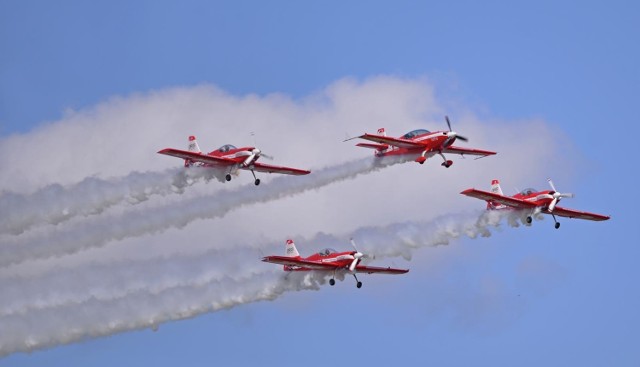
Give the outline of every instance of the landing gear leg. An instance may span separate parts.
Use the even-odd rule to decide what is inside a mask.
[[[354,278],[355,278],[357,283],[356,282],[356,287],[359,288],[363,287],[362,286],[362,282],[358,281],[358,280],[355,274],[353,274]]]
[[[425,160],[426,162],[426,157],[425,157],[427,152],[425,151],[427,150],[423,151],[421,155],[416,161],[420,164],[424,164]]]
[[[251,171],[252,173],[255,181],[254,182],[257,187],[260,183],[260,179],[256,178],[255,172],[252,169]]]
[[[438,154],[443,158],[444,162],[441,165],[445,167],[445,168],[449,168],[453,163],[453,161],[449,160],[447,160],[445,156],[441,153]]]
[[[555,226],[554,224],[555,228],[555,229],[559,229],[560,228],[560,224],[557,220],[554,214],[552,214],[553,220],[554,218]]]

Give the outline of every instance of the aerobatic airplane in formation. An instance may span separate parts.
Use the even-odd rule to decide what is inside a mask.
[[[261,152],[261,150],[255,147],[244,147],[238,148],[232,145],[228,144],[206,154],[203,154],[199,147],[195,136],[189,136],[189,143],[187,151],[178,149],[168,148],[159,151],[158,153],[184,159],[184,167],[190,167],[194,166],[203,167],[207,167],[221,170],[225,175],[226,182],[232,179],[232,174],[236,174],[239,169],[252,171],[255,185],[260,185],[260,180],[255,176],[255,171],[260,172],[285,174],[294,175],[305,175],[310,173],[310,171],[301,169],[266,164],[257,162],[260,157],[271,158]]]
[[[379,129],[377,134],[367,134],[344,140],[347,141],[358,138],[375,142],[378,144],[366,143],[359,143],[356,146],[374,149],[376,157],[395,156],[415,156],[415,162],[422,164],[429,158],[437,154],[441,156],[444,161],[441,165],[447,168],[453,164],[453,161],[447,159],[444,154],[449,153],[458,154],[462,156],[467,155],[474,155],[480,158],[490,155],[496,154],[496,152],[484,150],[454,146],[453,143],[457,140],[468,142],[467,138],[452,131],[450,122],[448,116],[444,116],[450,131],[439,131],[433,132],[423,129],[419,129],[409,132],[398,138],[387,137],[384,128]]]
[[[355,251],[336,252],[336,250],[329,248],[324,249],[317,253],[305,258],[300,256],[293,241],[290,239],[286,241],[285,256],[266,256],[261,261],[283,265],[285,271],[318,271],[333,272],[333,277],[328,281],[331,286],[335,285],[335,276],[337,272],[340,272],[353,275],[356,281],[357,288],[361,288],[362,284],[356,277],[356,273],[361,273],[402,274],[407,273],[409,269],[396,269],[388,267],[376,267],[360,265],[361,260],[367,256],[358,251],[353,240],[350,241]]]
[[[549,214],[553,217],[556,229],[560,228],[560,223],[557,221],[556,216],[589,220],[596,221],[603,221],[611,218],[608,216],[559,207],[557,204],[562,198],[573,198],[575,194],[569,193],[559,193],[549,177],[548,181],[552,190],[539,191],[531,188],[528,188],[512,196],[504,196],[498,179],[493,180],[491,184],[491,192],[484,191],[473,188],[462,191],[461,194],[487,201],[487,210],[516,209],[524,210],[527,214],[526,219],[526,223],[532,223],[532,216],[542,213]]]

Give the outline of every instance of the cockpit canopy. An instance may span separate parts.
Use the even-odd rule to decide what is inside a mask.
[[[237,149],[234,145],[228,144],[226,144],[219,148],[218,151],[223,153],[226,152],[231,151],[229,150]]]
[[[406,139],[410,139],[417,136],[427,134],[429,133],[429,131],[425,129],[416,129],[403,135],[402,138]]]
[[[531,195],[532,194],[536,192],[538,192],[539,191],[533,188],[526,188],[520,192],[520,195],[525,196]]]
[[[326,248],[318,252],[318,255],[323,256],[330,256],[328,255],[338,252],[335,249],[331,248]]]

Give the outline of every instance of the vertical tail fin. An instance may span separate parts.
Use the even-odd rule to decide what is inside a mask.
[[[189,136],[188,141],[189,139],[188,150],[188,151],[198,153],[202,152],[201,151],[197,142],[196,137],[192,135],[193,136]]]
[[[285,256],[290,257],[300,257],[299,253],[293,241],[294,240],[289,239],[286,241]]]
[[[197,142],[196,137],[192,135],[193,136],[189,136],[188,141],[189,139],[188,150],[190,152],[201,153],[201,151]],[[189,159],[185,159],[184,166],[187,167],[191,167],[194,163],[193,161]]]
[[[503,192],[500,185],[499,180],[495,179],[491,181],[491,192],[498,195],[504,196]],[[488,200],[487,203],[487,210],[497,209],[501,209],[506,207],[505,205],[492,201]]]
[[[500,185],[499,180],[495,179],[491,181],[491,192],[495,194],[502,195],[504,195]]]
[[[286,242],[285,249],[285,256],[289,257],[300,258],[300,256],[294,243],[292,239],[288,239]],[[283,270],[286,271],[292,271],[296,270],[296,267],[289,265],[283,265]]]

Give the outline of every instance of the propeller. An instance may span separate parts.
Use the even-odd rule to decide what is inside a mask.
[[[548,207],[548,212],[553,212],[557,204],[560,200],[562,198],[573,198],[575,195],[572,193],[558,193],[550,177],[546,180],[550,183],[549,184],[553,191],[550,194],[553,198],[551,202]]]
[[[456,132],[452,131],[451,124],[448,116],[445,115],[445,119],[447,123],[449,130],[448,136],[451,138],[456,138],[462,141],[467,142],[468,142],[469,139],[463,136],[457,134]]]
[[[354,259],[350,265],[348,270],[352,273],[353,273],[360,259],[364,257],[365,256],[363,253],[359,252],[355,244],[355,241],[351,237],[350,242],[353,247],[355,251],[352,255]]]
[[[265,159],[273,160],[273,157],[269,155],[262,153],[262,151],[261,150],[257,148],[253,148],[250,152],[246,159],[242,162],[244,166],[248,166],[256,160],[257,158],[262,157],[267,158]]]
[[[263,157],[269,160],[273,160],[274,158],[275,157],[262,153],[258,148],[253,149],[258,151],[257,156],[259,157]],[[254,131],[250,131],[250,136],[254,137],[254,146],[257,145],[256,133]]]
[[[274,160],[274,157],[273,156],[262,153],[261,152],[260,157],[262,157],[269,160]]]

